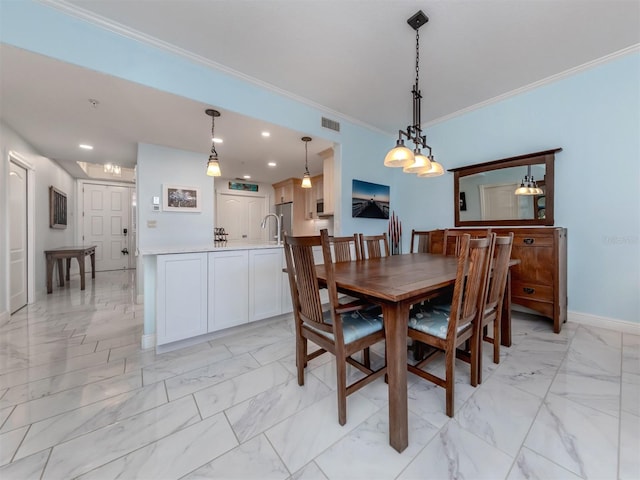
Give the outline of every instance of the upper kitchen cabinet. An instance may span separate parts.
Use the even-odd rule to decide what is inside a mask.
[[[274,203],[277,205],[285,203],[292,203],[292,235],[300,235],[309,234],[306,232],[305,217],[306,203],[305,190],[301,186],[301,179],[297,178],[291,178],[278,182],[272,185],[274,189]]]
[[[321,216],[329,216],[333,215],[335,210],[334,173],[334,153],[333,148],[330,148],[318,153],[323,159],[323,183],[322,187],[323,197],[322,196],[323,210]]]
[[[294,201],[294,182],[300,182],[300,180],[298,179],[291,178],[286,180],[281,181],[275,184],[273,183],[275,204],[289,203]]]
[[[318,175],[311,178],[312,186],[310,189],[305,189],[305,201],[306,199],[305,217],[308,221],[316,218],[323,213],[324,198],[323,175]]]

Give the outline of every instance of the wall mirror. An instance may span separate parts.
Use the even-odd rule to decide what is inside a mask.
[[[558,149],[539,152],[462,167],[449,170],[454,173],[454,199],[455,227],[470,226],[554,225],[554,165],[555,153],[563,149]],[[540,191],[533,195],[516,195],[516,191],[525,177],[533,177]]]

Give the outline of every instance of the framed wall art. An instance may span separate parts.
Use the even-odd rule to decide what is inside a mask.
[[[352,184],[352,217],[389,219],[390,187],[388,186],[353,179]]]
[[[63,192],[52,186],[49,186],[49,203],[50,209],[49,214],[50,224],[50,228],[59,229],[67,229],[67,195]]]
[[[188,212],[201,212],[201,199],[200,190],[198,187],[194,187],[174,185],[163,185],[163,211]]]

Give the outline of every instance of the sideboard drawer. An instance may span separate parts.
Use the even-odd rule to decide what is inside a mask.
[[[516,298],[526,298],[532,300],[548,302],[553,302],[554,298],[553,293],[553,285],[543,285],[518,281],[514,281],[512,284],[511,292],[514,303]]]
[[[554,243],[554,239],[553,236],[547,235],[542,235],[528,234],[518,233],[514,235],[514,247],[540,247],[544,246],[553,247]]]

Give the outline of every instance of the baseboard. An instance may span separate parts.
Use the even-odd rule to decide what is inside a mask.
[[[155,347],[156,345],[156,335],[154,334],[148,334],[146,335],[142,335],[141,340],[141,348],[144,350],[150,349]]]
[[[136,297],[136,304],[140,305],[143,304],[144,304],[144,295],[142,294],[138,294]]]
[[[5,312],[0,312],[0,325],[2,325],[10,320],[10,315],[8,311],[3,311]]]
[[[570,311],[567,313],[568,321],[577,323],[583,325],[607,329],[629,334],[640,335],[640,323],[633,322],[615,319],[577,312]]]

